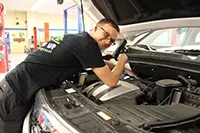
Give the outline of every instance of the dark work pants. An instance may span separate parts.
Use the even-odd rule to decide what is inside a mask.
[[[29,110],[29,106],[26,106],[18,97],[12,89],[8,83],[4,78],[0,83],[0,133],[22,133],[22,128],[24,119]]]

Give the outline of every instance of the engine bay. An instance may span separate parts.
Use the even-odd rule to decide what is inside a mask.
[[[177,79],[161,79],[157,80],[151,77],[144,79],[137,79],[128,75],[124,74],[122,78],[114,88],[110,88],[101,81],[96,82],[84,88],[81,92],[85,96],[92,101],[103,107],[107,109],[116,115],[130,124],[144,129],[146,130],[157,131],[161,132],[160,128],[165,128],[174,127],[187,124],[190,124],[199,120],[200,116],[200,94],[200,87],[197,85],[199,84],[197,80],[187,78],[181,75],[177,75]],[[196,132],[198,130],[195,128]]]
[[[157,106],[166,105],[172,105],[180,103],[188,105],[197,108],[199,108],[200,103],[199,102],[200,98],[198,98],[200,93],[200,88],[199,83],[196,79],[187,78],[181,75],[177,75],[177,79],[169,79],[171,78],[157,80],[153,77],[149,77],[144,79],[139,78],[135,78],[126,74],[124,74],[120,81],[118,83],[115,88],[110,88],[101,81],[97,81],[93,83],[92,83],[85,77],[87,81],[86,82],[90,82],[91,84],[89,85],[86,83],[86,87],[82,87],[81,89],[81,93],[85,95],[88,99],[90,99],[94,102],[101,104],[112,101],[116,99],[119,100],[123,99],[129,95],[130,94],[132,95],[131,99],[134,101],[135,105],[159,105]],[[82,78],[81,75],[80,73],[80,78]],[[93,79],[94,81],[94,76]]]
[[[52,89],[47,89],[43,90],[43,95],[47,100],[49,105],[63,118],[79,128],[82,131],[87,133],[94,132],[104,133],[105,131],[112,132],[123,132],[130,133],[134,132],[139,133],[154,132],[159,133],[190,132],[195,133],[200,131],[199,118],[200,120],[200,82],[197,80],[200,79],[199,74],[194,72],[189,72],[164,66],[158,66],[142,64],[135,64],[131,63],[131,68],[139,75],[138,78],[133,77],[126,73],[124,73],[115,88],[111,88],[106,85],[90,70],[82,72],[75,76],[73,80],[63,82],[59,87]],[[41,105],[36,102],[36,106]],[[41,98],[41,95],[37,96]]]

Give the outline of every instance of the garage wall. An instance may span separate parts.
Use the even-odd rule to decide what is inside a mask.
[[[7,11],[5,16],[4,18],[5,32],[8,32],[10,37],[11,51],[11,53],[23,53],[24,51],[24,46],[28,44],[27,31],[27,25],[26,21],[27,19],[26,12],[17,12]]]
[[[4,18],[5,24],[5,32],[9,32],[11,40],[11,53],[23,53],[24,51],[24,46],[28,47],[29,49],[30,45],[29,43],[30,41],[32,35],[33,37],[33,27],[37,27],[38,31],[38,44],[44,41],[44,31],[43,33],[44,28],[44,24],[45,22],[49,23],[49,29],[50,37],[53,36],[59,35],[64,33],[64,15],[62,14],[48,14],[32,12],[23,12],[7,11],[7,12]],[[67,24],[69,33],[75,33],[78,28],[78,18],[77,14],[73,14],[68,16],[67,20],[68,18]],[[89,31],[94,23],[86,16],[85,17],[85,25],[86,31]],[[19,43],[20,37],[22,41],[20,41]],[[18,22],[20,24],[15,24]]]

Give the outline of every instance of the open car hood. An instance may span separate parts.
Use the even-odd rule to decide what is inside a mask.
[[[200,10],[200,2],[192,0],[170,0],[166,1],[144,0],[123,0],[125,1],[119,0],[83,0],[83,7],[86,14],[92,19],[96,22],[103,18],[110,18],[114,20],[120,27],[121,33],[128,36],[130,31],[133,35],[133,31],[138,32],[148,29],[157,29],[173,27],[182,26],[182,27],[195,26],[200,26],[199,22]],[[79,0],[73,0],[78,4],[76,5],[81,5]]]
[[[102,1],[96,0],[90,0],[93,4],[104,17],[113,19],[117,24],[121,25],[125,25],[129,24],[138,23],[155,20],[167,19],[172,18],[195,17],[196,17],[200,15],[200,2],[192,0],[174,0],[162,1],[156,0],[158,1],[152,0],[139,0],[141,1],[135,0],[123,0],[125,1],[119,0],[100,0]]]

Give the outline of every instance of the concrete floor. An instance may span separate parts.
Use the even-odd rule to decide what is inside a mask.
[[[10,61],[9,66],[10,64],[10,70],[9,71],[13,69],[13,67],[14,69],[16,65],[17,65],[27,57],[27,54],[9,54],[8,60],[9,58]],[[7,73],[0,73],[0,80],[2,80]]]

